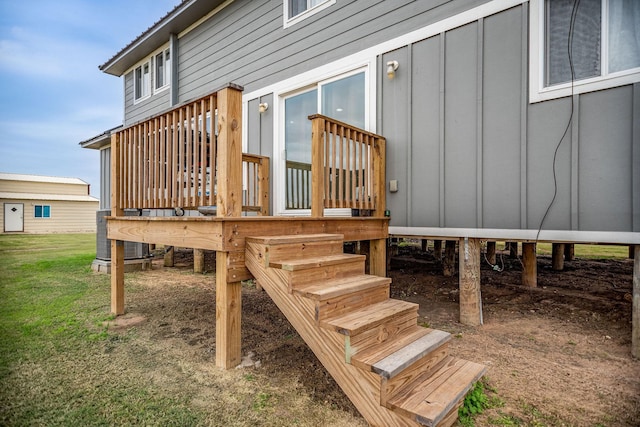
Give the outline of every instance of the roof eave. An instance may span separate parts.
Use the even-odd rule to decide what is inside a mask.
[[[79,142],[80,148],[94,149],[98,150],[110,145],[111,141],[111,134],[115,131],[122,128],[124,126],[119,125],[89,139],[84,141]]]
[[[185,0],[119,52],[106,62],[98,67],[100,70],[108,74],[120,77],[129,69],[156,49],[161,46],[169,40],[171,34],[177,34],[188,28],[191,25],[224,1],[220,0],[213,1],[202,0]]]

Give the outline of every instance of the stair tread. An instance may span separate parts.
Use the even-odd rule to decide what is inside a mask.
[[[451,336],[447,332],[426,328],[416,325],[415,328],[406,331],[392,339],[366,349],[354,355],[352,359],[352,364],[363,369],[368,369],[381,375],[388,379],[392,378],[405,368],[411,365],[411,364],[449,340]]]
[[[377,276],[367,275],[356,275],[354,276],[334,279],[311,283],[294,289],[294,292],[302,296],[318,301],[323,301],[343,295],[364,290],[375,288],[382,285],[387,285],[391,283],[391,279]]]
[[[451,336],[449,333],[439,330],[434,330],[429,334],[424,336],[391,354],[376,363],[373,367],[373,371],[388,379],[392,378],[416,361],[428,354],[446,342],[450,340]]]
[[[356,310],[347,314],[332,318],[326,319],[323,325],[333,328],[339,333],[350,336],[356,335],[361,332],[379,325],[386,321],[413,311],[417,314],[418,304],[408,302],[400,300],[388,299],[388,300],[370,305]]]
[[[387,405],[392,410],[410,416],[423,425],[432,426],[440,422],[471,388],[474,383],[485,373],[486,367],[480,364],[449,356],[440,364],[440,368],[427,377],[426,374],[418,377],[388,400]]]
[[[365,255],[343,254],[344,253],[300,259],[293,259],[270,262],[269,267],[278,268],[288,271],[295,271],[308,269],[326,266],[343,264],[343,263],[355,261],[363,261],[367,258]]]
[[[340,234],[324,234],[308,234],[290,235],[268,236],[257,236],[247,237],[246,241],[268,245],[272,245],[296,243],[314,242],[344,240],[344,235]]]

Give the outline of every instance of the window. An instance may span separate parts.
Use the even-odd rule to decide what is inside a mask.
[[[147,97],[150,95],[151,89],[150,62],[146,62],[140,66],[135,69],[134,76],[134,87],[135,99],[136,101]]]
[[[284,9],[284,26],[285,28],[314,14],[335,3],[336,0],[284,0],[283,11]]]
[[[530,71],[531,76],[530,97],[532,102],[570,95],[573,87],[573,93],[582,93],[631,83],[640,81],[640,2],[633,0],[581,0],[575,10],[573,0],[531,0],[531,30]]]
[[[160,89],[168,86],[170,82],[171,68],[171,61],[169,48],[160,53],[155,56],[155,89]]]
[[[359,71],[349,75],[340,77],[318,83],[284,99],[285,209],[310,209],[311,205],[311,122],[307,116],[320,112],[325,115],[363,129],[367,128],[367,119],[366,75],[365,71]]]
[[[50,218],[50,205],[35,205],[34,208],[34,217],[37,218]]]

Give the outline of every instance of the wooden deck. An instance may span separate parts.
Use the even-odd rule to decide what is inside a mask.
[[[107,237],[112,240],[111,309],[116,316],[125,312],[124,273],[124,240],[216,251],[216,304],[217,338],[216,365],[225,368],[235,367],[240,361],[241,281],[253,277],[245,265],[245,238],[253,236],[335,233],[343,235],[347,241],[370,241],[369,270],[384,275],[386,263],[386,239],[388,235],[388,218],[384,218],[385,204],[385,138],[322,115],[309,116],[312,123],[310,172],[297,186],[311,210],[311,217],[270,217],[270,163],[267,157],[242,152],[242,87],[230,84],[198,99],[184,103],[146,120],[126,127],[111,136],[111,217],[107,218]],[[124,215],[124,209],[168,209],[195,210],[208,206],[215,216],[193,217],[130,217]],[[336,207],[369,211],[370,216],[365,218],[323,218],[324,209]],[[243,217],[243,212],[250,212],[257,216]]]

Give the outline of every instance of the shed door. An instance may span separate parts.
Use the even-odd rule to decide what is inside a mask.
[[[20,232],[24,231],[24,205],[20,203],[4,203],[4,232]]]

